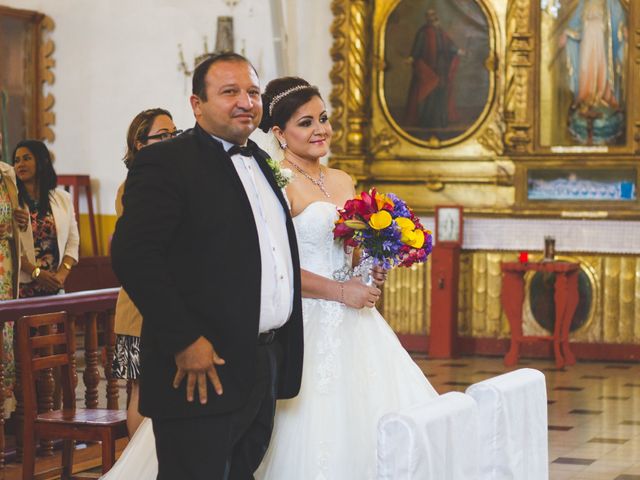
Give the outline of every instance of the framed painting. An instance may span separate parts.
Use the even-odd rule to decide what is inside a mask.
[[[494,29],[486,6],[481,0],[401,0],[393,3],[388,10],[380,32],[380,45],[384,66],[379,73],[379,92],[383,110],[391,126],[408,141],[429,147],[446,147],[460,142],[469,136],[485,118],[494,96]]]
[[[43,84],[53,84],[53,75],[50,69],[54,63],[51,57],[54,48],[52,41],[44,39],[45,33],[53,29],[53,22],[43,14],[35,11],[21,10],[0,6],[0,49],[3,53],[0,57],[0,141],[3,160],[11,163],[10,150],[17,142],[26,138],[35,138],[53,141],[54,135],[50,127],[54,122],[54,116],[51,110],[54,102],[52,95],[43,95]]]
[[[441,244],[446,243],[461,245],[463,238],[463,207],[458,205],[437,205],[435,208],[435,220],[436,242]]]
[[[540,67],[539,71],[540,91],[539,106],[541,118],[539,136],[541,147],[569,146],[625,146],[628,135],[628,107],[630,20],[629,2],[624,0],[540,0]]]

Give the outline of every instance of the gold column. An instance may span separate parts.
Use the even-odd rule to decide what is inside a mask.
[[[530,152],[532,145],[532,127],[528,114],[528,108],[531,101],[528,94],[533,84],[532,70],[534,61],[533,35],[531,30],[531,12],[529,0],[510,0],[507,7],[507,30],[506,83],[504,106],[506,127],[505,142],[508,151],[523,153]]]
[[[633,343],[640,343],[640,317],[640,296],[640,258],[636,256],[635,268],[634,266],[635,276],[635,298],[634,317],[634,330]]]
[[[330,75],[333,86],[330,98],[333,109],[331,121],[336,132],[332,141],[332,157],[329,164],[345,169],[359,179],[366,177],[366,159],[368,155],[368,139],[371,67],[370,49],[371,41],[371,30],[372,0],[333,0],[332,5],[334,20],[331,29],[334,39],[331,54],[334,61],[334,66]]]
[[[619,339],[634,339],[634,320],[633,316],[635,308],[635,283],[636,285],[635,271],[636,259],[632,257],[622,257],[620,265],[620,274],[619,311]]]
[[[431,270],[430,261],[425,264],[414,265],[409,268],[397,268],[390,272],[389,276],[384,288],[384,300],[381,312],[390,325],[396,333],[422,335],[427,334],[429,330],[430,308],[430,280]]]
[[[615,343],[619,340],[620,310],[619,298],[620,284],[620,271],[621,261],[620,257],[607,257],[604,261],[604,276],[603,287],[604,291],[608,293],[604,295],[603,304],[603,342]]]

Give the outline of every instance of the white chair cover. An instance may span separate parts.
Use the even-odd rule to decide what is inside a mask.
[[[478,405],[479,417],[479,430],[480,466],[478,480],[548,480],[548,446],[547,401],[545,377],[540,371],[524,368],[492,378],[469,386],[466,393],[475,399]]]
[[[476,479],[477,465],[476,451],[477,435],[477,405],[471,397],[459,392],[449,392],[424,404],[401,412],[389,413],[381,418],[378,424],[377,480],[469,480]]]

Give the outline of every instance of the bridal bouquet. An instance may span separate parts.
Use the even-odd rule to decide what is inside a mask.
[[[405,202],[393,194],[380,194],[374,188],[367,192],[362,192],[359,197],[347,201],[340,211],[333,231],[334,239],[343,239],[346,245],[362,248],[364,258],[371,258],[374,264],[387,269],[397,266],[409,267],[415,263],[425,262],[432,249],[432,234],[422,226],[419,220]]]

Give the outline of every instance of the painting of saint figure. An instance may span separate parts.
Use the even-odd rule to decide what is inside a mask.
[[[547,111],[557,118],[546,127],[552,129],[562,125],[555,134],[550,131],[547,140],[553,145],[616,145],[624,142],[626,129],[625,102],[626,57],[628,37],[627,20],[628,14],[620,0],[542,0],[543,12],[543,34],[547,29],[550,46],[542,51],[543,66],[545,54],[549,56],[546,73],[542,68],[543,88],[542,97],[551,103]],[[545,113],[543,108],[542,120],[545,124]]]
[[[385,68],[383,76],[384,98],[388,112],[402,131],[419,140],[435,143],[446,142],[462,135],[476,122],[484,110],[490,94],[490,75],[485,62],[490,56],[489,22],[476,0],[402,0],[388,16],[385,28]]]

